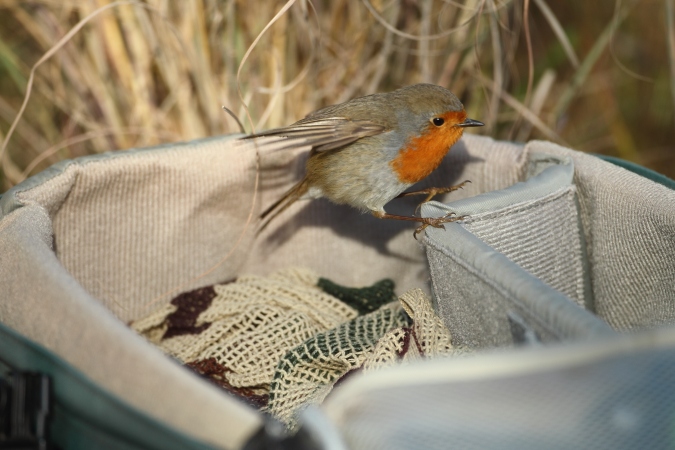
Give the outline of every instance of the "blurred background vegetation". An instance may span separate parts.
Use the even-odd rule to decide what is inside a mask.
[[[549,139],[576,149],[621,157],[675,178],[674,124],[675,120],[675,34],[673,22],[675,0],[554,2],[550,0],[317,0],[278,1],[220,0],[156,0],[112,2],[105,0],[0,0],[0,140],[5,147],[0,158],[0,192],[60,160],[105,151],[192,139],[238,131],[238,126],[220,107],[225,104],[237,114],[249,131],[287,125],[320,107],[370,93],[388,91],[411,83],[430,82],[448,87],[463,100],[471,116],[488,124],[478,132],[503,140]],[[10,139],[4,142],[26,96],[31,68],[38,62],[29,99]],[[280,10],[293,4],[263,35],[242,65],[247,49]],[[252,121],[248,119],[238,93],[238,81]]]

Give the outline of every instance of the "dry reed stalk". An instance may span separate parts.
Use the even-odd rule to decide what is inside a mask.
[[[93,0],[88,2],[39,0],[29,3],[12,0],[0,2],[0,75],[0,97],[1,181],[3,190],[59,160],[115,149],[146,146],[238,131],[238,126],[219,107],[227,105],[250,128],[261,129],[289,124],[317,108],[363,95],[422,81],[442,84],[452,89],[466,104],[470,114],[488,123],[484,131],[497,138],[550,138],[583,147],[584,143],[610,142],[607,136],[639,143],[633,123],[623,117],[623,84],[607,82],[607,71],[636,66],[614,54],[625,49],[614,38],[625,33],[618,27],[642,13],[633,0],[617,7],[608,24],[581,48],[578,36],[584,29],[569,34],[570,22],[559,15],[567,8],[544,0],[421,0],[417,3],[402,0],[318,1],[297,0],[257,42],[241,71],[240,66],[248,47],[286,2],[268,0],[264,9],[235,0],[190,2]],[[639,69],[650,78],[670,80],[671,105],[667,114],[675,118],[674,42],[672,0],[663,0],[667,18],[662,25],[662,45],[672,64],[661,75],[659,64]],[[597,114],[584,118],[579,105],[593,104],[610,95],[622,116]],[[8,133],[22,106],[32,67],[70,32],[71,36],[34,70],[32,92],[19,121]],[[592,79],[603,77],[605,93],[588,89]],[[77,22],[96,11],[95,15],[74,32]],[[663,160],[663,143],[654,142],[655,151]],[[597,12],[601,6],[590,3],[581,7]],[[247,104],[252,120],[247,122],[242,100]],[[640,159],[632,150],[623,153],[632,159]],[[558,51],[563,57],[547,65]]]

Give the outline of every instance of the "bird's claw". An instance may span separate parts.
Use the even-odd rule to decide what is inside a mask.
[[[469,217],[465,215],[463,216],[456,216],[456,213],[452,212],[448,212],[448,213],[441,217],[433,218],[425,218],[421,219],[422,223],[414,232],[413,236],[417,241],[417,235],[423,231],[429,226],[441,229],[445,229],[444,223],[450,223],[463,220]]]
[[[470,180],[466,180],[461,183],[457,185],[453,186],[440,188],[434,187],[419,191],[416,193],[426,193],[427,197],[420,203],[417,206],[415,210],[415,214],[417,214],[423,204],[429,202],[436,196],[440,194],[444,194],[452,192],[461,189],[466,185],[472,182]],[[415,194],[415,192],[411,193],[406,193],[399,195],[399,197],[404,196],[408,194]]]

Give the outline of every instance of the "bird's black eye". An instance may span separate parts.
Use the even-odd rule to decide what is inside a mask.
[[[439,117],[436,117],[432,119],[432,123],[436,126],[440,126],[439,127],[444,124],[444,119]]]

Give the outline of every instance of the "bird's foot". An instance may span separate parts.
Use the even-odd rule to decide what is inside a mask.
[[[446,187],[439,188],[437,187],[433,187],[417,191],[407,192],[402,193],[397,196],[397,198],[415,195],[426,195],[426,198],[416,207],[415,211],[416,215],[422,204],[428,202],[438,195],[452,192],[461,189],[466,185],[472,181],[466,179],[465,181],[457,185]]]
[[[452,212],[448,212],[447,214],[441,217],[435,218],[422,218],[418,219],[423,223],[414,231],[413,237],[417,240],[417,235],[424,230],[429,226],[436,228],[445,229],[444,223],[450,223],[463,220],[470,216],[456,216],[456,213]]]

